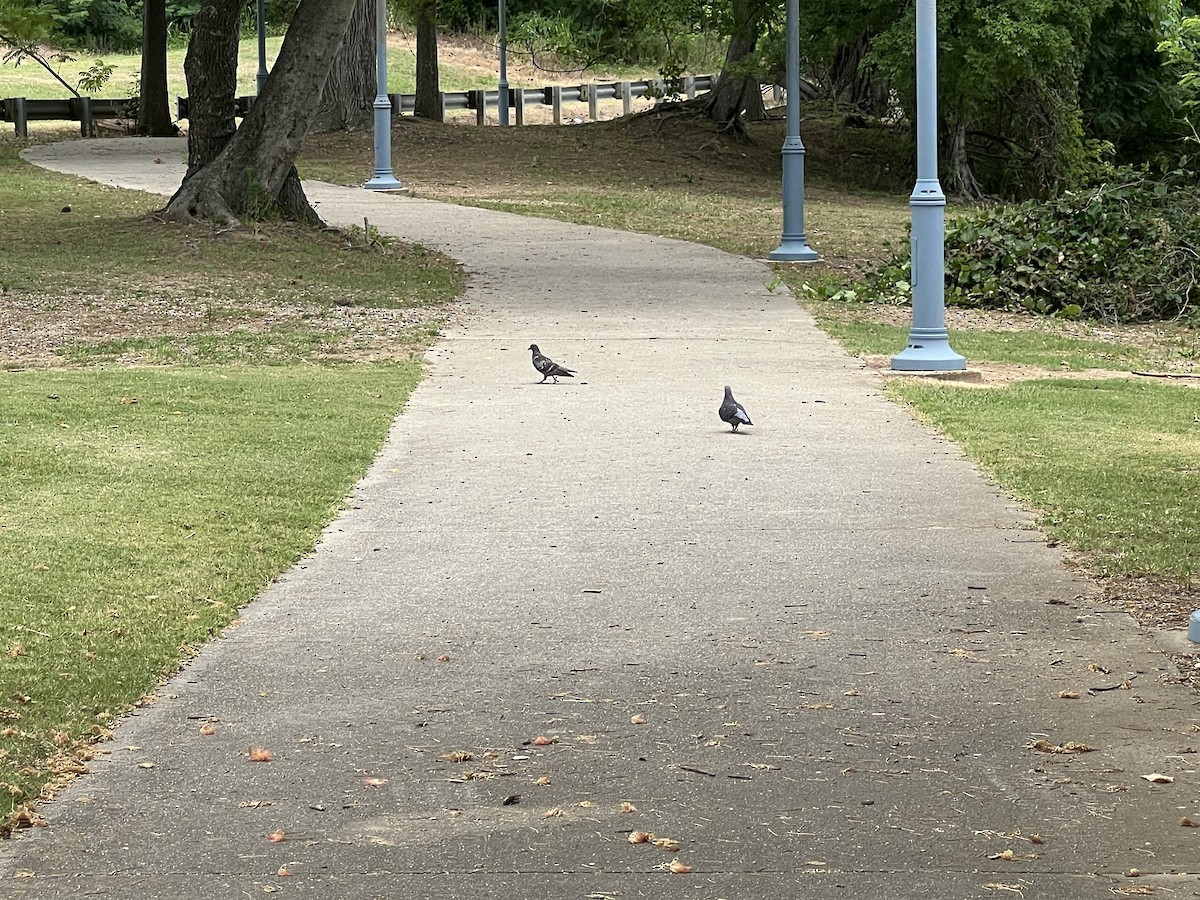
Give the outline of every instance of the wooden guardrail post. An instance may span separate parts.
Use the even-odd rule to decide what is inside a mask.
[[[520,126],[524,125],[525,100],[525,88],[513,88],[509,90],[515,104],[514,115],[515,126]]]
[[[91,98],[87,96],[76,98],[73,105],[77,106],[79,118],[81,135],[84,137],[94,137],[94,124],[91,103]]]
[[[20,98],[9,98],[5,100],[6,108],[10,111],[10,115],[15,126],[16,136],[23,138],[28,138],[28,120],[27,113],[26,98],[22,97]]]
[[[554,125],[562,125],[562,86],[552,86],[550,90],[553,121]]]
[[[631,84],[628,82],[619,82],[617,85],[617,95],[622,99],[623,107],[623,116],[629,116],[632,112],[632,105]]]

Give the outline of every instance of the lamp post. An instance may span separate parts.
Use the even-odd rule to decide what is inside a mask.
[[[911,252],[911,273],[913,320],[906,348],[891,358],[891,369],[902,371],[949,371],[966,369],[966,359],[951,348],[945,322],[944,291],[945,266],[944,227],[946,199],[938,180],[937,143],[937,69],[936,0],[917,0],[916,15],[917,139],[917,179],[910,201],[912,225]]]
[[[507,76],[506,0],[499,0],[498,13],[499,72],[498,95],[498,119],[501,126],[509,126],[509,88]]]
[[[799,0],[787,0],[786,13],[786,88],[787,92],[786,109],[787,134],[782,150],[783,178],[783,226],[780,246],[769,254],[771,260],[808,262],[820,260],[819,254],[808,246],[804,225],[804,162],[805,150],[800,137],[799,7]]]
[[[364,189],[380,191],[391,191],[403,189],[403,185],[393,174],[391,162],[391,129],[392,105],[387,90],[387,43],[386,0],[376,0],[376,56],[377,94],[373,103],[374,115],[374,150],[375,168],[372,178],[364,184]]]
[[[265,23],[265,0],[257,0],[256,14],[257,18],[258,64],[258,69],[256,78],[257,94],[261,95],[268,76],[266,65],[266,46]]]

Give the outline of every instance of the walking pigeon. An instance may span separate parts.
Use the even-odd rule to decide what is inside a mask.
[[[737,432],[740,424],[753,425],[742,404],[736,401],[729,386],[724,386],[724,399],[719,409],[719,417],[724,421],[732,425],[732,432]]]
[[[544,383],[547,377],[553,378],[556,384],[559,377],[573,377],[575,372],[566,368],[543,355],[537,344],[531,344],[529,348],[532,352],[532,363],[534,367],[543,377],[540,383]]]

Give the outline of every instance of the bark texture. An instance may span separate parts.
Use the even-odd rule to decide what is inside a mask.
[[[767,117],[759,79],[752,66],[754,52],[757,44],[759,28],[764,10],[759,0],[733,0],[734,27],[727,50],[726,60],[718,79],[706,98],[705,113],[718,123],[723,131],[732,131],[740,135],[745,135],[743,116],[751,120],[760,120]]]
[[[415,8],[416,20],[416,53],[414,115],[443,122],[444,112],[439,83],[437,36],[437,0],[419,0]]]
[[[145,0],[143,11],[143,43],[138,110],[137,130],[139,134],[154,136],[170,136],[176,134],[178,130],[171,117],[167,78],[167,31],[166,0]]]
[[[323,133],[333,131],[360,131],[372,128],[374,113],[373,105],[377,90],[376,77],[376,0],[358,0],[346,32],[335,56],[310,128],[310,133]]]
[[[322,224],[304,194],[293,164],[316,110],[311,98],[319,96],[358,0],[302,0],[293,18],[278,57],[258,100],[216,156],[190,172],[165,209],[166,217],[186,221],[199,218],[227,224],[240,224],[241,217],[260,218],[274,214],[316,225]],[[214,146],[211,136],[205,134],[196,140],[205,148]],[[217,6],[230,0],[209,0],[204,6]],[[236,51],[237,26],[230,30]],[[206,96],[205,100],[220,106],[219,100]],[[189,76],[189,93],[195,91]],[[232,107],[232,90],[228,99]]]
[[[238,0],[206,0],[194,18],[192,32],[184,64],[185,77],[188,87],[188,170],[185,180],[216,158],[236,131],[235,106],[238,41],[242,3]]]

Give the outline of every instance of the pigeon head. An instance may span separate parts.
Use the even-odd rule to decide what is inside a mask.
[[[536,353],[540,353],[539,346],[535,344],[531,344],[528,349]]]
[[[724,388],[724,393],[726,398],[731,398],[732,394],[731,387],[727,385]]]

